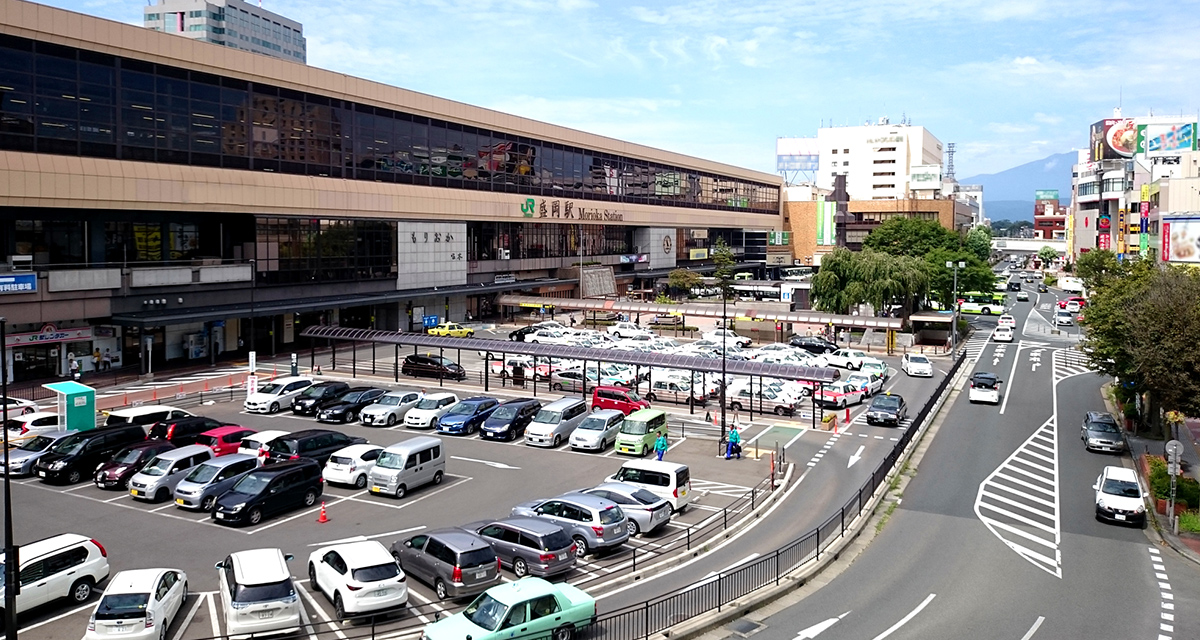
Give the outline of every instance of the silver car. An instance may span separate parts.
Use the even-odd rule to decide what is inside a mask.
[[[607,482],[582,492],[607,499],[619,505],[627,517],[627,527],[631,537],[640,533],[651,533],[665,526],[670,520],[673,509],[671,503],[645,489],[619,482]]]
[[[487,520],[464,525],[464,529],[477,534],[489,543],[504,566],[508,566],[518,578],[530,575],[545,577],[567,572],[576,566],[575,544],[559,525],[537,518],[512,517],[494,521]]]
[[[54,442],[76,432],[63,430],[40,434],[22,443],[20,447],[9,451],[9,466],[6,472],[14,476],[32,475],[33,471],[33,465],[37,459],[47,452]]]
[[[602,451],[615,442],[625,417],[623,412],[611,409],[594,411],[583,420],[571,435],[569,442],[572,449],[580,449],[598,451]]]
[[[176,487],[192,468],[213,458],[213,451],[207,446],[194,444],[164,452],[154,457],[136,474],[129,481],[130,495],[136,499],[160,502],[170,499]]]
[[[217,497],[228,490],[247,473],[258,467],[258,459],[254,456],[243,454],[232,454],[213,459],[194,467],[177,485],[174,492],[175,503],[179,508],[211,511]]]
[[[461,598],[476,595],[501,582],[498,557],[487,541],[476,534],[462,529],[441,529],[421,533],[406,540],[394,542],[391,546],[391,553],[406,574],[433,586],[438,599]]]
[[[386,393],[375,404],[369,405],[361,410],[359,416],[362,425],[367,426],[373,425],[392,426],[398,423],[402,423],[407,412],[418,403],[422,396],[419,391],[411,390],[399,390]]]
[[[575,492],[564,494],[556,498],[527,502],[512,508],[511,515],[543,518],[561,526],[572,538],[576,545],[575,553],[579,557],[616,547],[624,543],[629,537],[627,518],[622,509],[610,500],[584,493]]]

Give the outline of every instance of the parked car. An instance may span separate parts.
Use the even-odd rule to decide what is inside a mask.
[[[496,553],[485,539],[474,533],[459,528],[448,528],[424,532],[402,541],[396,541],[391,546],[391,554],[407,574],[433,587],[439,600],[454,599],[475,595],[501,582],[500,563]]]
[[[511,441],[524,436],[525,430],[542,406],[542,401],[532,398],[516,398],[502,403],[487,417],[480,431],[480,438],[485,439],[492,439],[506,441]]]
[[[407,412],[417,404],[422,396],[421,392],[413,390],[398,390],[387,392],[373,404],[367,406],[360,410],[359,415],[360,421],[363,426],[377,425],[390,427],[398,423],[402,423]]]
[[[326,596],[334,606],[334,618],[341,621],[351,615],[379,612],[405,606],[409,600],[405,573],[383,544],[373,540],[363,540],[318,548],[310,554],[308,564],[309,584]]]
[[[314,460],[323,466],[333,453],[354,444],[367,444],[367,439],[325,429],[308,429],[275,438],[269,443],[267,461],[272,463],[305,458]]]
[[[868,354],[860,350],[848,349],[842,348],[829,353],[825,357],[830,365],[852,370],[856,370],[861,368],[864,361],[870,357]]]
[[[614,548],[624,543],[629,537],[625,514],[614,502],[596,496],[575,492],[548,499],[532,501],[520,504],[512,509],[511,515],[542,518],[559,525],[571,536],[576,546],[576,555],[581,558],[586,555]]]
[[[639,392],[650,402],[663,401],[676,404],[704,406],[708,399],[708,393],[698,386],[694,388],[688,381],[667,377],[653,377],[651,381],[641,383],[638,387]]]
[[[139,406],[113,410],[104,412],[105,418],[104,426],[117,426],[129,424],[148,425],[167,420],[174,420],[193,416],[192,412],[165,405],[143,405]]]
[[[17,560],[19,564],[16,572],[22,583],[16,597],[16,609],[14,617],[27,610],[68,598],[73,605],[82,605],[90,599],[96,585],[108,577],[110,571],[106,549],[96,540],[85,536],[71,533],[63,533],[21,545],[18,549]],[[11,559],[0,553],[0,566]]]
[[[58,431],[64,428],[61,417],[58,413],[37,411],[21,414],[8,414],[11,416],[4,426],[8,432],[8,439],[10,446],[16,446],[41,434]]]
[[[445,449],[440,438],[423,436],[418,436],[389,446],[379,454],[375,464],[368,476],[368,488],[373,493],[382,493],[402,498],[411,490],[427,484],[440,484],[444,477],[446,465]]]
[[[1144,526],[1146,521],[1145,497],[1134,470],[1119,466],[1106,466],[1092,487],[1095,492],[1095,513],[1098,520],[1114,522],[1128,523]]]
[[[147,439],[154,440],[166,440],[179,447],[195,444],[199,442],[205,432],[225,426],[235,426],[202,416],[191,416],[182,418],[166,420],[154,423],[149,429]]]
[[[734,330],[728,329],[716,329],[712,331],[702,334],[702,338],[719,344],[732,344],[742,348],[747,348],[753,341],[748,337],[739,335]]]
[[[467,376],[466,372],[461,366],[447,358],[430,354],[422,355],[413,354],[406,357],[401,368],[401,373],[408,376],[442,378],[458,380],[465,380]]]
[[[907,418],[907,404],[901,395],[889,393],[875,397],[867,408],[866,419],[868,425],[878,424],[900,426],[901,422]]]
[[[568,440],[575,429],[586,416],[588,411],[586,403],[577,398],[561,398],[542,407],[528,426],[525,435],[525,444],[546,447],[558,447],[564,440]]]
[[[793,335],[789,340],[789,344],[804,350],[815,355],[819,355],[829,353],[838,350],[839,346],[830,341],[818,336],[807,336]]]
[[[619,453],[641,456],[647,456],[653,449],[655,443],[660,436],[666,436],[668,432],[667,416],[664,411],[656,409],[643,409],[627,416],[623,421],[614,444],[614,449]]]
[[[874,395],[882,390],[883,381],[881,377],[876,374],[868,373],[856,373],[847,377],[846,382],[856,386],[865,391],[867,397]]]
[[[268,455],[268,446],[274,439],[288,435],[290,432],[279,430],[263,430],[244,437],[238,448],[237,453],[249,455],[253,456],[259,459],[260,463],[265,461]]]
[[[530,326],[524,326],[526,327],[521,327],[509,333],[508,337],[510,341],[515,341],[522,342],[530,334],[537,331],[537,328]]]
[[[619,506],[627,517],[627,528],[631,537],[640,533],[650,534],[667,525],[671,518],[673,507],[669,501],[643,488],[620,482],[606,482],[583,492],[610,500]]]
[[[478,535],[490,544],[503,566],[508,566],[519,579],[529,575],[545,577],[567,572],[576,566],[575,544],[560,526],[542,519],[525,517],[510,517],[501,520],[491,521],[486,520],[465,525],[461,528]]]
[[[264,518],[297,508],[313,506],[323,491],[320,464],[311,459],[300,459],[258,468],[245,475],[226,493],[218,497],[212,513],[213,521],[234,525],[244,524],[259,525]]]
[[[9,451],[9,464],[7,472],[10,476],[24,476],[33,474],[33,467],[36,460],[47,452],[53,444],[62,438],[76,433],[72,431],[61,430],[41,434],[25,441],[18,447]]]
[[[859,373],[864,374],[873,374],[878,376],[881,380],[885,382],[890,378],[891,370],[889,366],[883,361],[873,358],[863,359],[862,365],[859,368]]]
[[[351,485],[359,489],[366,488],[368,477],[380,454],[384,450],[382,446],[370,444],[354,444],[333,453],[324,467],[323,476],[326,482]]]
[[[612,336],[618,340],[622,340],[628,337],[647,333],[647,331],[641,328],[640,325],[629,322],[620,321],[614,323],[606,328],[606,333]]]
[[[568,640],[595,620],[595,600],[581,589],[565,582],[553,583],[531,577],[491,588],[477,598],[462,611],[426,626],[422,634],[423,640],[461,640],[469,635],[474,640],[502,640],[516,636],[520,638],[552,638]]]
[[[215,565],[220,579],[218,594],[224,613],[225,633],[230,636],[255,636],[296,632],[302,626],[302,613],[298,595],[287,565],[294,557],[275,548],[246,550],[233,553]]]
[[[325,381],[306,387],[292,402],[292,413],[298,415],[317,415],[320,410],[338,401],[343,394],[347,392],[350,388],[348,383],[336,381]]]
[[[474,337],[475,333],[473,329],[451,322],[442,322],[426,331],[430,335],[435,336],[461,338],[467,338]]]
[[[686,465],[667,461],[649,460],[629,460],[614,474],[606,478],[606,482],[618,482],[644,489],[668,501],[675,512],[680,512],[691,503],[693,495],[690,480],[690,468]]]
[[[386,393],[386,389],[365,387],[356,387],[348,390],[336,401],[320,409],[317,415],[318,422],[336,422],[344,424],[354,422],[357,418],[360,411],[373,404]]]
[[[129,491],[132,498],[156,502],[165,502],[171,498],[178,483],[196,466],[213,458],[211,449],[203,445],[187,445],[182,447],[161,453],[152,458],[144,467],[129,480]]]
[[[439,418],[437,429],[438,433],[469,435],[479,431],[489,416],[500,404],[497,399],[483,396],[477,396],[462,400],[452,406]]]
[[[540,329],[535,332],[526,336],[524,341],[528,343],[566,346],[570,345],[571,335],[557,330],[549,329]]]
[[[208,446],[213,452],[215,457],[237,453],[241,445],[242,440],[255,433],[255,430],[233,425],[228,425],[209,430],[201,434],[196,443]]]
[[[261,387],[254,393],[249,395],[243,402],[243,408],[246,412],[275,414],[285,407],[291,406],[293,400],[314,383],[311,377],[280,377]]]
[[[795,411],[797,400],[791,396],[780,393],[769,387],[757,387],[757,391],[752,391],[750,386],[744,386],[734,392],[727,392],[726,396],[729,408],[738,411],[752,407],[763,413],[774,413],[778,415],[793,415]]]
[[[615,444],[621,428],[625,420],[625,415],[618,410],[599,410],[591,413],[583,419],[571,435],[569,443],[573,450],[578,449],[596,451],[603,451],[611,444]]]
[[[590,385],[585,376],[585,372],[581,369],[570,369],[568,370],[557,370],[551,373],[549,377],[549,385],[552,391],[559,392],[567,392],[571,393],[582,392],[587,386],[595,386],[594,380]]]
[[[244,476],[258,467],[257,457],[235,453],[207,461],[193,468],[175,487],[174,498],[176,506],[185,509],[194,509],[202,511],[211,511],[218,497],[230,489]]]
[[[109,638],[148,640],[161,640],[181,609],[188,595],[188,579],[184,572],[177,569],[155,568],[122,571],[111,577],[97,606],[89,618],[84,640],[99,640]]]
[[[1014,339],[1013,329],[1010,327],[1002,326],[993,330],[991,338],[993,342],[1006,342],[1011,343]]]
[[[36,402],[14,397],[0,396],[0,405],[8,405],[8,416],[20,415],[42,411]]]
[[[415,429],[436,428],[439,420],[450,408],[458,402],[458,395],[448,392],[428,393],[420,399],[415,406],[408,411],[404,419],[405,428]]]
[[[1081,439],[1084,443],[1086,451],[1105,451],[1115,453],[1124,453],[1127,448],[1123,432],[1114,417],[1106,412],[1090,411],[1085,414],[1081,429]]]
[[[591,407],[593,411],[601,409],[613,409],[618,410],[627,415],[642,409],[650,408],[650,402],[642,398],[639,394],[632,390],[614,386],[599,386],[593,389]]]
[[[844,408],[851,404],[861,404],[867,395],[864,389],[848,382],[825,383],[815,397],[816,402],[829,407]]]
[[[983,402],[994,404],[999,404],[1000,400],[999,386],[1003,381],[999,380],[995,374],[987,372],[977,372],[971,378],[968,399],[970,403]]]
[[[910,376],[933,377],[933,369],[932,362],[925,356],[921,354],[906,353],[902,356],[901,363],[901,370]]]
[[[101,463],[97,466],[93,475],[93,480],[96,487],[102,489],[130,490],[129,481],[136,474],[152,459],[158,455],[175,449],[175,445],[167,441],[140,441],[118,451],[111,459]]]
[[[137,423],[124,426],[108,427],[78,432],[55,442],[47,453],[38,458],[34,466],[36,475],[44,482],[50,483],[61,482],[75,484],[88,477],[102,463],[108,460],[117,452],[132,444],[145,440],[145,428]]]

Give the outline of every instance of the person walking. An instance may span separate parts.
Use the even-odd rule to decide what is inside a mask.
[[[110,349],[106,348],[102,357],[102,367],[103,371],[110,371],[112,363],[112,358],[111,354]]]
[[[77,359],[73,358],[69,361],[69,369],[70,375],[73,380],[80,380],[79,364]]]
[[[733,455],[740,459],[741,448],[740,443],[741,439],[736,425],[731,426],[731,427],[727,437],[727,448],[725,458],[728,460]]]
[[[669,447],[667,438],[665,433],[660,433],[654,444],[654,449],[656,453],[658,462],[662,460],[665,453]]]

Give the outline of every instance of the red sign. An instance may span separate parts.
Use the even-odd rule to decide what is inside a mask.
[[[1102,250],[1106,250],[1110,248],[1110,244],[1111,236],[1106,233],[1098,235],[1098,248]]]
[[[1162,242],[1160,258],[1164,261],[1168,261],[1170,257],[1170,223],[1164,221],[1161,226],[1162,227],[1161,234]]]

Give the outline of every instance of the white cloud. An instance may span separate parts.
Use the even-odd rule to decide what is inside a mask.
[[[1033,115],[1034,122],[1035,121],[1043,124],[1054,125],[1062,124],[1063,118],[1059,116],[1055,116],[1038,112]]]

